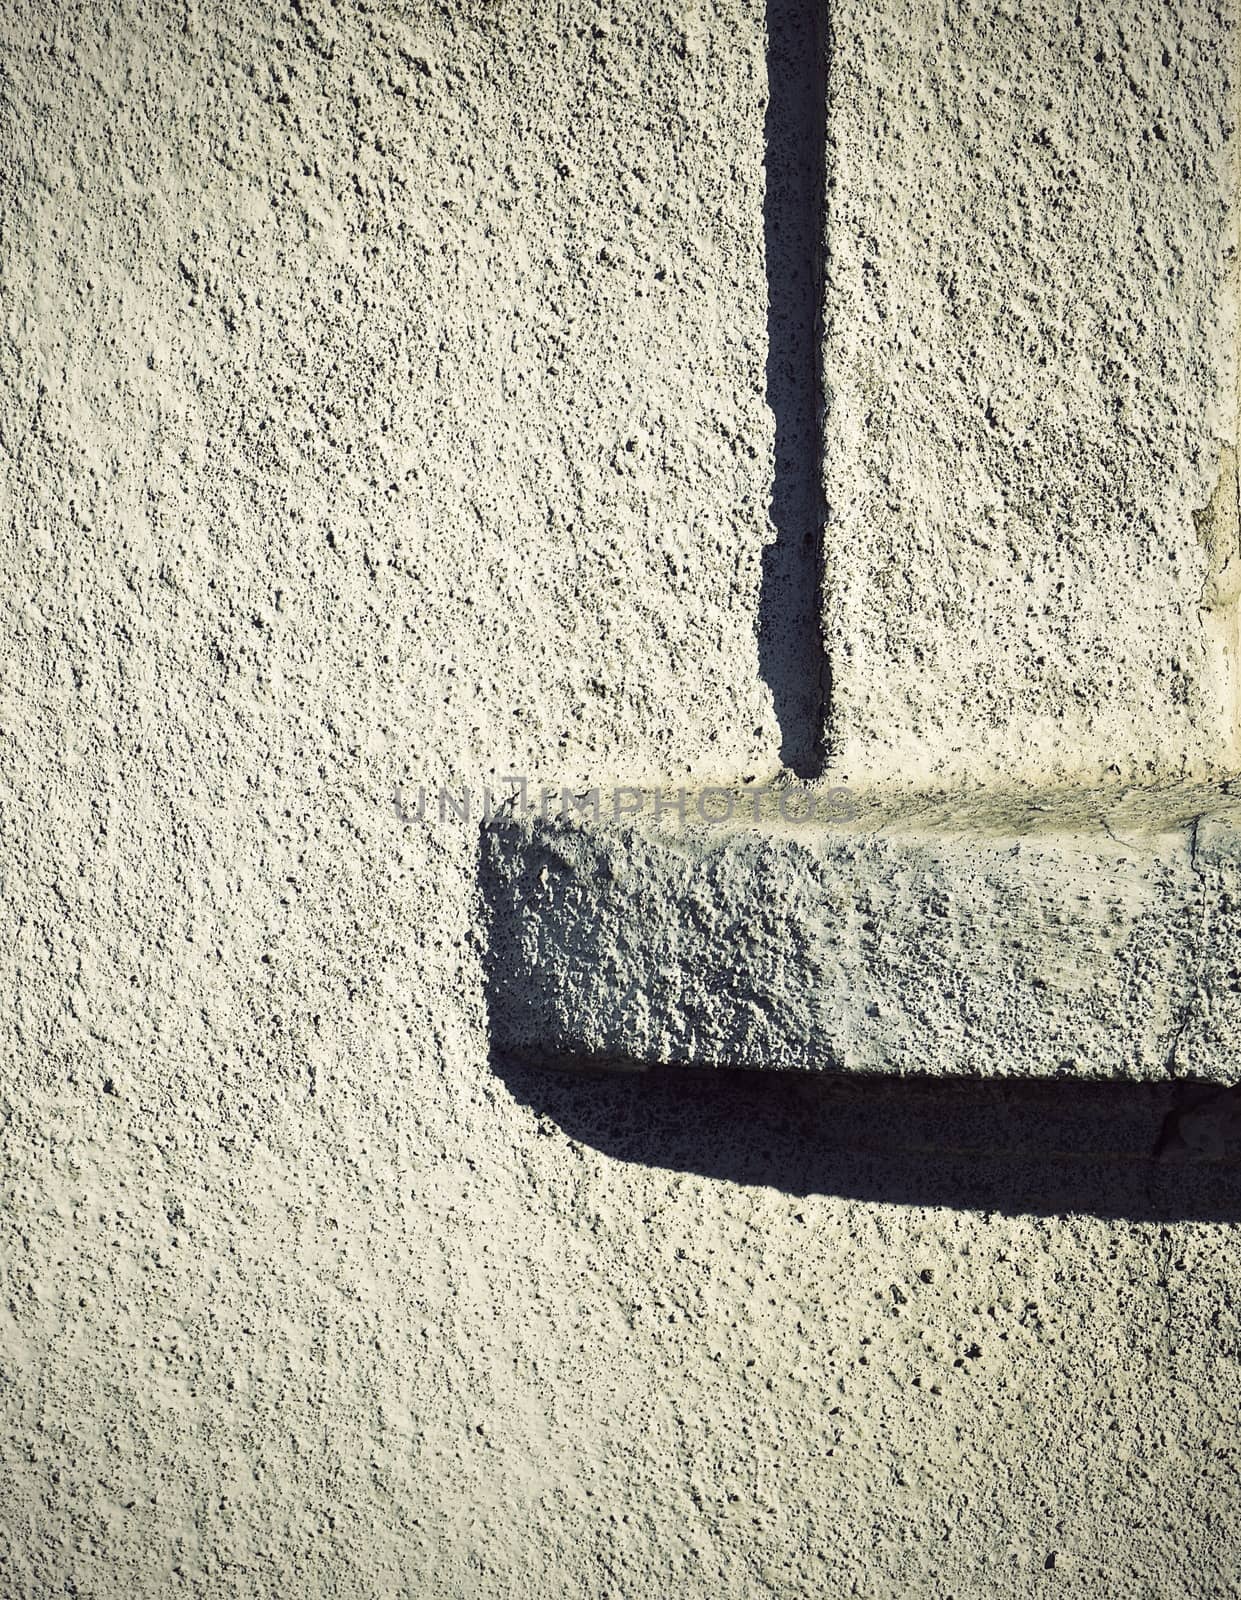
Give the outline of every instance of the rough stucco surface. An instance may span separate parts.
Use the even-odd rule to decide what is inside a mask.
[[[1241,1052],[1241,931],[1236,914],[1241,867],[1241,805],[1227,789],[1178,785],[1169,790],[995,796],[864,804],[830,824],[773,821],[742,791],[728,823],[644,818],[577,823],[571,817],[503,816],[487,829],[483,878],[489,913],[490,1016],[500,1048],[589,1060],[776,1071],[1163,1080],[1173,1074],[1232,1084]],[[815,791],[796,786],[775,796],[792,816]]]
[[[399,796],[419,779],[736,771],[775,740],[752,637],[771,450],[762,390],[763,15],[754,7],[295,4],[3,6],[2,787],[4,1012],[0,1144],[0,1588],[7,1596],[508,1595],[1219,1595],[1236,1583],[1238,1294],[1226,1177],[1190,1174],[1155,1205],[1090,1163],[1069,1190],[1035,1138],[1021,1168],[958,1172],[937,1156],[812,1155],[821,1145],[793,1102],[497,1076],[489,1065],[473,832],[419,825]]]
[[[998,5],[865,0],[831,6],[825,292],[826,480],[829,513],[826,627],[832,664],[832,745],[841,778],[932,782],[1006,778],[1146,781],[1237,769],[1239,742],[1236,345],[1237,12],[1230,2]]]

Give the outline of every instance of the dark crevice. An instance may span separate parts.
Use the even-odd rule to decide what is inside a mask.
[[[768,298],[767,400],[774,418],[774,472],[770,514],[776,537],[764,550],[758,631],[760,672],[772,695],[780,732],[782,764],[801,778],[813,778],[823,771],[829,676],[822,624],[823,530],[826,515],[823,494],[820,366],[825,153],[826,55],[821,6],[813,0],[767,0],[768,106],[765,125],[764,233]]]

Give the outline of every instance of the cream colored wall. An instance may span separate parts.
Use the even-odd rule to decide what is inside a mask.
[[[763,217],[765,17],[756,4],[158,4],[10,4],[2,14],[2,193],[0,798],[3,960],[0,1591],[27,1595],[829,1595],[1222,1594],[1235,1579],[1237,1276],[1230,1228],[1166,1215],[1108,1179],[1064,1218],[1041,1170],[944,1184],[933,1157],[905,1189],[867,1155],[817,1165],[793,1101],[677,1097],[643,1084],[549,1084],[496,1076],[488,1060],[474,830],[420,825],[403,798],[422,782],[739,774],[772,766],[781,735],[755,638],[772,485]],[[705,1138],[735,1177],[694,1171]],[[1210,1174],[1181,1210],[1213,1214]]]

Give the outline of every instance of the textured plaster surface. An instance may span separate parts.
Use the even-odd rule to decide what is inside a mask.
[[[1182,1075],[1233,1083],[1241,1053],[1240,804],[1229,788],[1029,795],[862,805],[830,824],[772,821],[766,811],[803,812],[815,791],[790,789],[747,806],[748,792],[736,794],[731,822],[625,820],[583,825],[570,817],[497,819],[486,835],[484,880],[491,911],[491,1018],[501,1047],[594,1060],[789,1071],[1151,1079]]]
[[[937,1101],[820,1112],[787,1091],[495,1075],[489,1061],[474,832],[420,825],[402,796],[419,781],[528,769],[547,778],[743,769],[777,738],[753,638],[771,462],[762,251],[764,14],[747,5],[29,4],[0,10],[2,260],[0,794],[4,991],[0,1092],[0,1592],[12,1596],[426,1596],[1221,1595],[1236,1586],[1238,1300],[1229,1169],[1082,1157],[1073,1101],[1035,1104],[1011,1161],[959,1160],[953,1147],[1011,1141],[1016,1101],[975,1120]],[[1198,1148],[1201,1111],[1186,1105],[1176,1147]]]
[[[1236,346],[1237,8],[1204,0],[1088,6],[850,0],[830,8],[824,353],[828,577],[825,622],[832,665],[832,747],[836,772],[852,781],[1136,780],[1237,770],[1239,743]]]

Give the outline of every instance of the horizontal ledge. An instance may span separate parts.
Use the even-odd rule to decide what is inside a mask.
[[[819,822],[789,821],[804,805],[735,808],[732,821],[711,823],[667,805],[622,818],[503,814],[483,829],[482,888],[489,919],[488,996],[495,1047],[555,1063],[972,1077],[1234,1081],[1241,1038],[1241,801],[1231,783],[1150,788],[890,797],[792,785],[772,794],[818,799]]]

